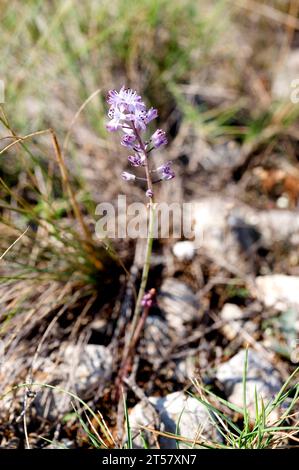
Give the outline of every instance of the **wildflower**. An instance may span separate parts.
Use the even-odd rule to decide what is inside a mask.
[[[141,97],[137,93],[137,92],[131,89],[127,89],[123,86],[118,93],[116,90],[109,90],[108,95],[107,101],[112,107],[123,107],[123,111],[132,112],[134,113],[136,109],[137,110],[145,109],[145,105],[142,101]]]
[[[126,147],[133,149],[136,154],[128,156],[128,160],[133,167],[144,166],[145,173],[144,178],[138,177],[131,173],[124,171],[121,176],[124,180],[129,181],[141,180],[147,184],[146,196],[150,199],[148,206],[150,211],[151,221],[154,221],[154,205],[152,186],[153,183],[174,178],[174,173],[169,162],[155,170],[150,169],[149,153],[152,149],[157,148],[167,143],[167,139],[164,131],[159,129],[154,133],[149,141],[143,138],[141,131],[145,131],[149,123],[158,116],[157,110],[153,108],[147,109],[143,101],[136,91],[122,87],[120,91],[112,90],[108,92],[107,100],[110,106],[108,114],[110,121],[107,125],[107,129],[110,131],[122,130],[125,134],[121,140],[121,144]],[[131,338],[125,346],[123,360],[126,365],[128,351],[134,350],[135,345],[134,341],[136,330],[139,324],[141,309],[144,306],[144,315],[146,316],[150,307],[154,304],[155,296],[155,289],[151,289],[149,292],[145,293],[145,286],[148,280],[149,262],[152,250],[153,238],[153,230],[149,227],[146,248],[146,261],[143,268],[142,279],[133,316],[131,331]],[[157,181],[152,181],[152,175],[154,172],[159,175]],[[150,144],[153,148],[149,148]],[[121,377],[123,381],[123,374]]]
[[[157,110],[153,108],[146,110],[145,104],[137,93],[137,92],[131,89],[127,89],[123,86],[119,92],[115,90],[111,90],[108,92],[107,101],[110,105],[110,108],[108,114],[111,120],[107,125],[107,129],[111,132],[122,129],[125,131],[126,127],[129,129],[129,133],[132,133],[131,122],[137,130],[145,130],[148,123],[150,122],[158,116]],[[129,139],[123,139],[122,144],[126,146],[132,143]],[[125,126],[124,123],[129,123],[129,126]]]
[[[134,91],[131,89],[125,89],[123,92],[123,101],[122,103],[127,111],[130,112],[135,112],[138,110],[145,110],[146,107],[144,103],[141,98],[141,96],[137,95],[136,91]]]
[[[126,181],[133,181],[137,178],[136,177],[135,175],[124,171],[121,175],[122,179],[124,179]]]
[[[141,97],[136,91],[123,87],[119,91],[115,90],[108,91],[107,101],[110,106],[108,114],[110,120],[106,126],[108,131],[112,132],[121,130],[125,133],[121,139],[121,145],[134,150],[135,154],[128,157],[129,163],[134,167],[145,166],[146,178],[137,178],[146,181],[148,186],[146,193],[147,197],[153,198],[153,193],[151,189],[151,173],[157,172],[159,176],[158,182],[162,180],[171,180],[175,175],[169,162],[155,170],[149,169],[148,159],[149,153],[153,148],[158,148],[167,144],[167,138],[165,132],[161,129],[156,130],[148,142],[142,138],[141,131],[145,131],[149,123],[158,116],[157,109],[152,107],[147,109]],[[136,181],[136,175],[127,172],[123,172],[121,176],[125,181]],[[151,144],[152,148],[148,149]]]
[[[135,112],[129,115],[129,118],[132,122],[137,130],[144,130],[146,129],[147,121],[147,114],[145,110],[141,109],[136,109]]]
[[[158,113],[157,109],[151,108],[147,111],[146,118],[147,123],[148,123],[157,118],[158,114]]]
[[[134,144],[135,140],[136,142],[136,138],[133,134],[127,133],[129,134],[124,135],[122,139],[121,140],[121,145],[122,145],[128,148],[132,148]]]
[[[152,134],[151,141],[152,143],[155,148],[158,148],[168,143],[166,135],[164,131],[160,129],[157,129],[153,135]]]
[[[107,101],[111,106],[117,106],[121,104],[122,100],[122,95],[124,88],[123,86],[119,92],[118,92],[115,90],[111,90],[108,92]]]
[[[142,164],[142,159],[140,155],[136,154],[137,155],[132,155],[128,157],[128,160],[132,166],[137,167],[141,166]]]
[[[168,163],[164,164],[156,170],[158,171],[160,175],[162,180],[169,180],[174,178],[175,176],[175,174],[171,167],[172,163],[173,162],[166,162]]]
[[[111,120],[110,121],[106,126],[107,130],[111,132],[117,131],[118,130],[122,128],[122,121],[125,121],[127,117],[119,108],[110,108],[108,115],[109,116]]]

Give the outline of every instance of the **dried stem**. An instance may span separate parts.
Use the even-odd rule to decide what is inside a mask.
[[[63,156],[56,136],[53,130],[51,128],[51,134],[56,157],[60,170],[63,182],[64,185],[68,192],[75,216],[79,223],[84,234],[86,242],[84,243],[87,252],[89,253],[91,260],[97,269],[103,269],[103,265],[101,261],[97,259],[94,255],[92,247],[93,246],[93,242],[91,234],[84,220],[80,209],[78,204],[71,184],[69,180],[67,171]]]
[[[75,216],[82,229],[85,238],[84,245],[91,261],[98,270],[103,269],[103,264],[94,254],[92,237],[90,231],[85,223],[71,184],[69,180],[67,169],[64,161],[63,154],[60,148],[59,142],[53,129],[47,129],[39,131],[23,136],[17,136],[13,130],[10,127],[2,108],[0,106],[0,110],[3,117],[0,117],[0,121],[9,129],[12,134],[9,138],[15,139],[0,151],[0,155],[2,154],[18,143],[22,144],[25,141],[33,137],[40,135],[47,134],[51,135],[56,158],[58,163],[63,182],[63,186],[67,189]]]

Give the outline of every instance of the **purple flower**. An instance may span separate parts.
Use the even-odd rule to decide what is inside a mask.
[[[164,131],[160,129],[159,129],[155,131],[151,138],[151,141],[155,148],[158,148],[168,143],[166,135]]]
[[[154,197],[153,196],[153,191],[150,189],[149,188],[146,192],[146,196],[150,198]]]
[[[175,176],[175,174],[171,167],[172,163],[170,161],[158,168],[157,169],[160,175],[162,180],[169,180],[174,178]]]
[[[134,145],[134,141],[135,143],[136,137],[133,135],[135,134],[125,134],[121,140],[121,145],[122,145],[128,148],[132,148]]]
[[[157,109],[151,108],[147,111],[146,118],[146,122],[148,123],[157,118],[158,114],[158,113]]]
[[[121,176],[123,180],[128,181],[133,181],[137,178],[136,177],[135,175],[124,171],[125,172],[122,172]]]
[[[109,116],[111,120],[109,122],[106,126],[107,130],[111,132],[117,131],[118,130],[122,128],[122,122],[120,121],[124,121],[126,120],[126,116],[119,108],[115,108],[111,107],[108,113],[108,117]]]
[[[134,113],[130,114],[129,118],[133,123],[136,129],[139,130],[144,130],[146,129],[147,119],[147,114],[145,110],[140,109],[136,109]]]
[[[154,183],[164,180],[170,180],[176,176],[171,166],[171,162],[166,163],[155,170],[151,170],[147,165],[147,161],[150,151],[154,148],[158,148],[167,144],[167,138],[165,132],[161,129],[157,129],[148,141],[142,138],[141,131],[145,131],[149,123],[158,116],[157,109],[152,107],[147,110],[145,104],[135,90],[123,87],[119,91],[115,90],[108,91],[107,101],[110,106],[108,114],[110,120],[107,124],[107,129],[112,132],[122,130],[124,134],[121,139],[121,145],[133,150],[135,154],[129,156],[128,161],[134,167],[146,166],[146,175],[150,178],[151,173],[155,173],[158,177]],[[124,171],[121,176],[125,181],[132,181],[136,180],[136,175]],[[146,197],[153,198],[153,192],[149,188],[146,192]]]
[[[107,99],[107,103],[113,106],[118,106],[116,105],[120,104],[120,93],[121,93],[123,88],[121,88],[120,92],[118,92],[115,90],[109,90],[108,92]]]
[[[157,110],[153,108],[146,110],[146,107],[140,96],[133,90],[123,86],[119,91],[111,90],[108,92],[107,101],[110,104],[110,108],[108,114],[111,120],[106,126],[109,131],[113,132],[121,129],[129,134],[132,134],[132,122],[137,131],[145,131],[148,123],[150,122],[158,116]],[[130,138],[124,138],[121,145],[128,146],[133,142]]]
[[[137,110],[145,109],[145,105],[142,101],[141,96],[138,95],[137,92],[131,89],[128,89],[123,86],[118,93],[116,90],[110,90],[108,93],[107,102],[113,107],[117,107],[122,106],[124,111],[131,113]]]
[[[131,89],[125,89],[123,92],[123,104],[128,112],[134,112],[137,110],[145,110],[146,107],[144,103],[141,98],[141,96],[137,95],[136,91],[135,91]]]
[[[132,166],[137,167],[141,166],[143,162],[142,159],[140,155],[136,154],[137,155],[132,155],[128,157],[128,160]]]

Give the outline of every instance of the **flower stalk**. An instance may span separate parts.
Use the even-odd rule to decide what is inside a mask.
[[[150,159],[152,150],[157,149],[167,144],[167,138],[165,132],[161,129],[157,129],[148,141],[142,137],[142,132],[146,131],[148,124],[158,116],[157,110],[153,108],[147,110],[145,104],[139,95],[135,91],[122,87],[119,91],[113,90],[109,91],[107,101],[110,105],[108,115],[110,119],[106,127],[108,131],[113,132],[121,130],[124,134],[121,140],[121,145],[134,151],[134,155],[128,156],[128,161],[132,167],[144,167],[145,178],[141,178],[132,173],[125,171],[121,175],[124,180],[129,182],[134,181],[146,181],[146,196],[149,200],[148,207],[148,228],[144,262],[139,290],[129,331],[125,343],[118,381],[121,384],[128,370],[131,359],[139,337],[141,330],[141,326],[144,326],[146,316],[152,304],[153,292],[153,288],[146,294],[146,289],[148,280],[154,236],[156,203],[154,201],[154,197],[153,184],[172,179],[175,175],[171,167],[171,161],[155,169],[150,169]],[[155,180],[152,179],[152,175],[155,175]]]
[[[141,313],[142,308],[142,304],[148,279],[152,250],[154,237],[155,217],[155,203],[151,200],[149,203],[149,221],[147,238],[144,264],[142,272],[141,281],[137,298],[132,321],[130,334],[128,343],[130,343],[131,339],[134,335],[135,330],[137,326]]]

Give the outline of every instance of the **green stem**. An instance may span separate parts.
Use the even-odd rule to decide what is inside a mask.
[[[135,331],[140,317],[141,311],[141,303],[144,295],[149,273],[153,242],[154,238],[155,216],[155,203],[151,201],[149,205],[149,223],[147,241],[145,257],[140,286],[136,303],[132,321],[130,334],[130,338],[128,344],[130,345],[133,336]]]

